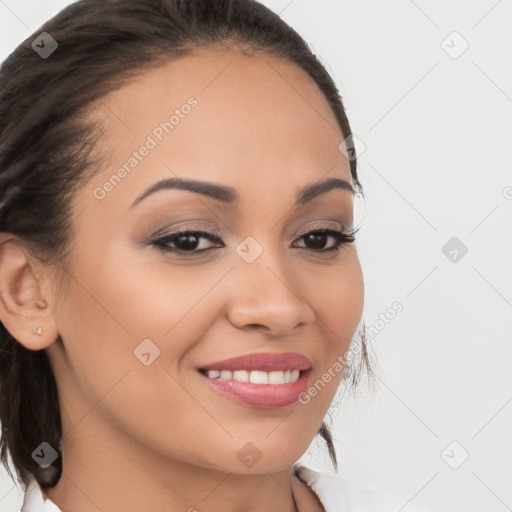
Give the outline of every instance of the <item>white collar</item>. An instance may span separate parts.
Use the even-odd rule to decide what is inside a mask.
[[[299,464],[298,471],[301,479],[309,485],[318,496],[326,512],[358,512],[362,510],[372,510],[372,512],[395,512],[404,508],[408,500],[377,489],[364,486],[355,481],[334,473],[316,471]],[[429,512],[424,509],[409,503],[407,507],[407,512]]]

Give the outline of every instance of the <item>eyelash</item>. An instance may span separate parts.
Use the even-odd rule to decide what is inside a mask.
[[[205,249],[187,251],[170,247],[169,244],[181,237],[194,235],[198,238],[205,238],[213,242],[222,242],[219,237],[212,233],[200,230],[195,230],[184,228],[175,231],[153,240],[150,244],[165,252],[175,253],[187,256],[192,256],[208,252],[219,248],[213,247]],[[341,246],[351,243],[355,241],[355,234],[359,231],[359,227],[355,229],[345,230],[338,230],[327,228],[319,228],[303,233],[297,240],[312,234],[326,234],[332,236],[336,241],[334,247],[319,250],[304,248],[314,253],[323,253],[335,251],[339,251]]]

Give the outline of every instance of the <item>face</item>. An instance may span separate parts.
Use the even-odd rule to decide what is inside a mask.
[[[274,471],[291,466],[306,451],[325,416],[343,375],[335,363],[345,354],[361,318],[364,296],[361,269],[354,243],[339,244],[335,232],[353,227],[353,193],[342,186],[300,197],[305,188],[333,178],[352,183],[348,161],[338,148],[343,138],[325,98],[311,79],[295,65],[276,58],[203,51],[145,73],[137,81],[105,97],[91,115],[106,122],[107,129],[98,146],[109,155],[107,163],[74,198],[74,237],[65,293],[54,293],[54,315],[61,339],[48,348],[61,394],[64,430],[114,429],[127,439],[174,460],[239,473]],[[295,383],[268,385],[224,381],[223,391],[199,369],[235,357],[253,354],[292,354],[306,357],[306,369]],[[176,178],[214,185],[218,188],[162,188],[142,195],[159,182]],[[238,455],[248,441],[262,457],[254,467],[244,465]],[[307,400],[296,398],[321,378],[323,386]],[[310,231],[330,229],[327,234],[305,235]],[[300,362],[287,360],[293,369]]]

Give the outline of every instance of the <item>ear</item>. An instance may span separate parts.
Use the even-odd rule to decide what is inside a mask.
[[[50,304],[49,290],[43,289],[42,282],[38,275],[40,269],[29,255],[27,250],[13,234],[1,232],[0,237],[0,320],[13,337],[28,349],[33,350],[38,350],[46,348],[57,340],[59,335]]]

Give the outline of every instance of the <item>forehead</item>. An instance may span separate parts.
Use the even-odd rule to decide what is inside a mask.
[[[268,187],[269,179],[276,187],[285,186],[293,191],[328,174],[351,181],[348,161],[337,148],[344,139],[327,101],[315,82],[298,66],[286,60],[261,54],[246,55],[233,51],[202,50],[142,73],[135,81],[104,97],[94,112],[108,128],[100,143],[109,156],[109,165],[95,181],[97,185],[128,161],[133,152],[145,144],[153,147],[124,181],[123,191],[132,196],[159,177],[181,176],[227,183],[241,189],[249,185],[254,192],[260,183]]]

